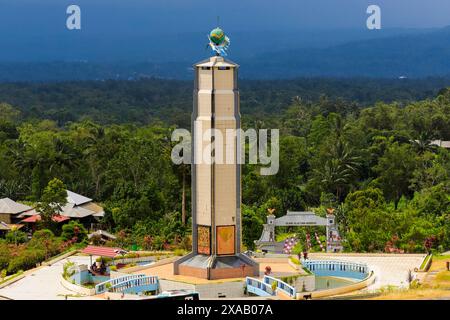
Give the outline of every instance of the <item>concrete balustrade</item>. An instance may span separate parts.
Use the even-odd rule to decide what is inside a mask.
[[[278,290],[281,291],[288,296],[295,299],[296,293],[296,289],[288,284],[278,279],[268,276],[263,276],[265,277],[261,280],[255,278],[247,277],[246,278],[247,291],[251,293],[255,294],[259,296],[272,296],[276,295]],[[276,288],[274,291],[272,287],[273,283],[276,283]]]
[[[158,277],[152,276],[146,276],[133,279],[127,279],[121,282],[115,284],[110,287],[107,291],[114,292],[132,293],[136,294],[145,291],[157,291],[159,287],[159,282]]]
[[[118,284],[123,282],[140,278],[146,277],[146,275],[144,274],[139,274],[137,275],[128,275],[116,278],[111,279],[98,284],[95,286],[95,290],[96,294],[105,293],[103,292],[107,291],[107,287],[112,287]]]
[[[294,287],[284,282],[279,279],[269,276],[264,276],[263,281],[263,282],[267,284],[272,285],[272,283],[276,282],[277,286],[277,290],[280,290],[287,294],[289,297],[294,298],[295,298],[296,290]]]
[[[273,296],[277,294],[275,292],[270,285],[258,279],[250,277],[246,277],[247,292],[250,293],[260,296]]]
[[[366,278],[370,272],[370,269],[367,264],[351,262],[341,261],[314,260],[306,260],[302,259],[302,265],[313,273],[317,276],[324,276],[339,277],[356,279],[361,280]]]

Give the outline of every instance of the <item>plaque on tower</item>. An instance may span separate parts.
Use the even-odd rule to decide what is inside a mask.
[[[234,243],[235,235],[235,227],[233,226],[218,226],[217,229],[217,254],[220,255],[231,255],[235,253],[235,241]]]

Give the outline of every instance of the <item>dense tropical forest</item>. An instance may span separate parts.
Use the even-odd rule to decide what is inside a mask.
[[[192,101],[193,85],[191,81],[153,79],[142,79],[134,81],[91,81],[36,83],[0,83],[0,102],[7,103],[21,111],[21,120],[45,119],[54,120],[60,128],[70,122],[82,121],[87,119],[103,125],[131,123],[141,125],[145,125],[159,120],[167,124],[186,128],[190,128],[190,115],[192,111]],[[305,101],[315,102],[322,100],[323,111],[346,113],[359,108],[373,105],[377,102],[396,102],[402,105],[411,102],[435,97],[441,88],[450,87],[450,78],[407,79],[373,79],[361,78],[347,79],[317,78],[289,80],[241,80],[239,85],[241,97],[241,112],[245,120],[257,119],[267,119],[284,111],[289,107],[294,97],[299,96]]]
[[[409,252],[450,249],[450,150],[431,145],[433,139],[450,140],[450,89],[438,89],[447,85],[443,79],[414,80],[353,80],[313,79],[302,81],[243,81],[241,91],[243,123],[246,128],[280,128],[280,171],[275,176],[260,176],[258,165],[244,165],[243,170],[243,229],[245,246],[253,249],[253,241],[259,238],[268,208],[274,208],[277,216],[285,214],[287,210],[313,210],[323,216],[327,207],[334,207],[346,251],[382,251],[393,248]],[[168,244],[184,246],[189,243],[190,225],[190,167],[173,165],[170,159],[172,130],[176,127],[190,128],[190,113],[192,106],[192,83],[180,81],[148,79],[139,81],[76,82],[41,84],[0,84],[0,198],[5,197],[20,201],[42,202],[48,183],[57,177],[69,189],[103,204],[106,213],[102,226],[119,234],[128,241],[143,244],[151,240],[158,248]],[[302,231],[285,228],[285,233]]]

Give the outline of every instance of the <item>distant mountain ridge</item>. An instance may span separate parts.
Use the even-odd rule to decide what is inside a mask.
[[[268,53],[255,58],[255,63],[247,66],[252,69],[252,77],[263,78],[267,75],[271,78],[290,78],[300,76],[356,77],[357,76],[395,78],[401,76],[415,78],[430,76],[445,76],[450,74],[450,26],[440,30],[425,34],[401,35],[386,38],[356,41],[327,48],[311,49],[305,49]],[[264,64],[264,72],[258,72],[257,64]]]
[[[315,34],[303,35],[305,40],[294,38],[289,34],[277,38],[275,33],[270,36],[274,43],[253,45],[247,35],[237,36],[230,52],[230,59],[235,60],[241,65],[240,76],[247,79],[286,79],[302,77],[322,77],[421,78],[431,76],[450,76],[450,27],[439,29],[381,33],[377,37],[370,34],[362,34],[344,35],[335,41],[331,40],[332,34],[324,35],[324,45],[320,45],[319,40],[313,40]],[[102,60],[91,60],[75,59],[81,55],[68,56],[63,60],[46,60],[45,55],[35,61],[7,60],[5,54],[0,54],[0,82],[22,81],[104,80],[109,79],[133,80],[141,78],[192,79],[192,64],[210,54],[207,50],[201,49],[203,40],[197,35],[192,35],[193,43],[184,47],[169,47],[178,39],[154,40],[152,46],[145,44],[142,48],[154,53],[154,57],[144,60],[139,47],[131,48],[124,46],[123,52],[110,55]],[[96,56],[101,57],[101,51],[97,51]],[[121,55],[129,59],[119,59]],[[89,48],[83,48],[87,53]],[[288,45],[291,38],[292,45]]]

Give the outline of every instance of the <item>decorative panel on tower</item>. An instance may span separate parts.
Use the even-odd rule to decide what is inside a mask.
[[[206,226],[198,226],[198,241],[197,250],[199,254],[211,255],[211,238],[210,227]]]
[[[231,226],[218,226],[217,229],[217,254],[220,255],[231,255],[235,254],[235,226],[233,225]]]

